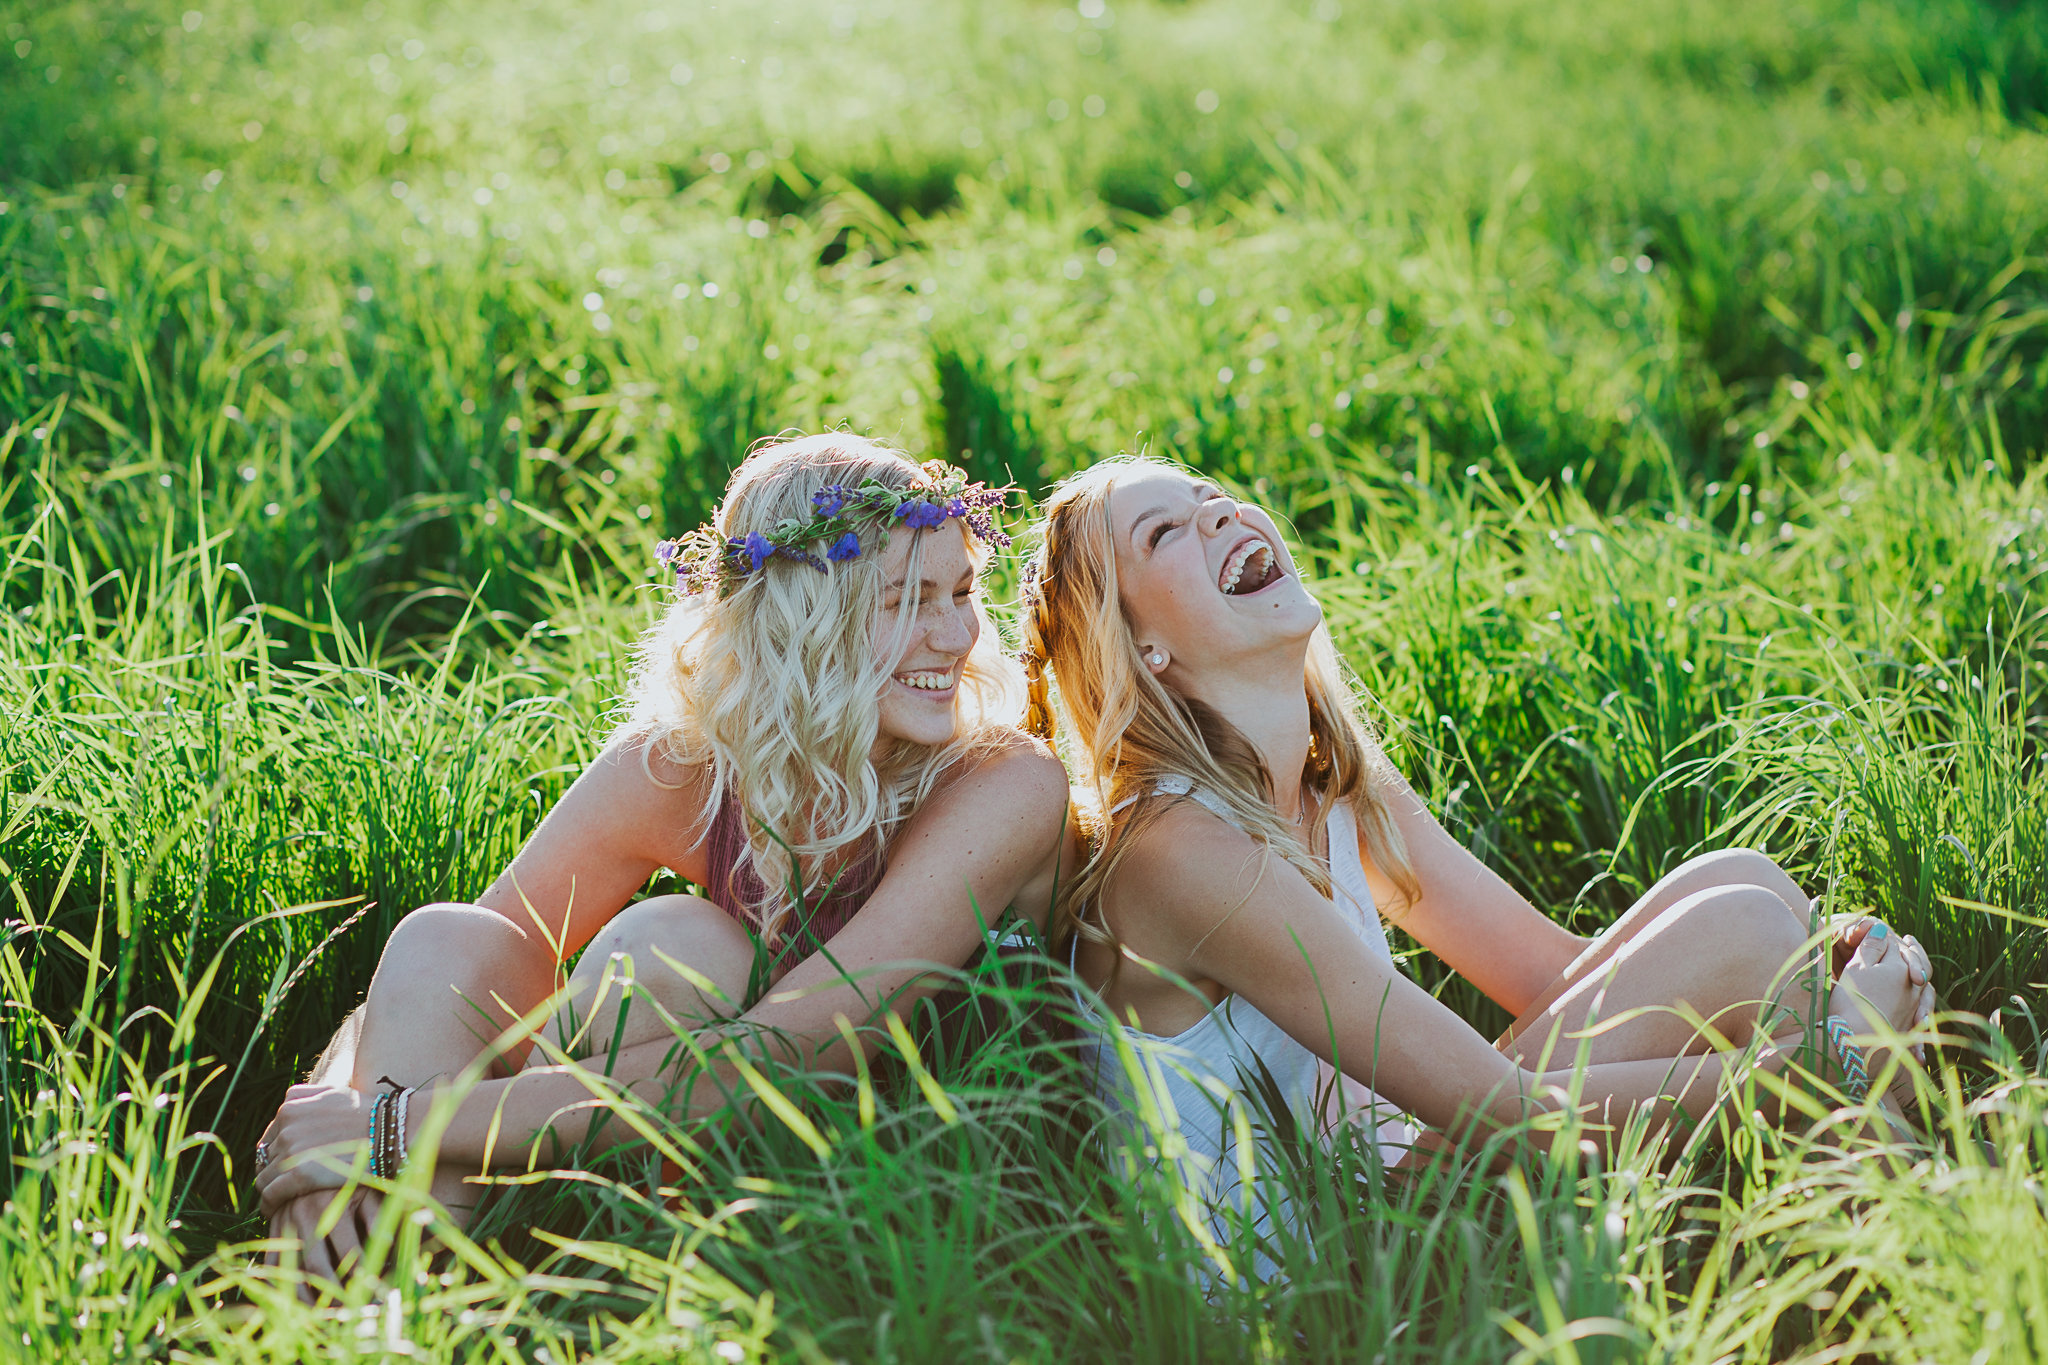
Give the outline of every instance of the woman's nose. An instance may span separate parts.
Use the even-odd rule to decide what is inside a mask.
[[[935,651],[958,656],[970,652],[978,637],[979,620],[971,605],[949,604],[926,637],[928,647]]]
[[[1219,495],[1206,501],[1201,510],[1202,524],[1209,533],[1214,534],[1227,529],[1239,519],[1239,508],[1232,499]]]

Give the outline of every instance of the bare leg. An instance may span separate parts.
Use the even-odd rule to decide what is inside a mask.
[[[494,1046],[491,1075],[571,1057],[602,1057],[613,1047],[664,1037],[737,1012],[753,965],[753,947],[745,932],[717,907],[696,897],[670,896],[643,901],[618,914],[589,946],[568,983],[567,1003],[543,1031],[555,1047],[536,1047],[531,1037],[500,1038],[509,1027],[548,999],[559,985],[554,950],[500,914],[475,905],[442,904],[423,907],[402,920],[385,947],[365,1005],[347,1019],[314,1069],[314,1081],[374,1091],[384,1077],[408,1086],[456,1074]],[[429,1192],[454,1217],[465,1220],[476,1202],[463,1170],[437,1167]],[[272,1224],[274,1234],[308,1236],[327,1200],[309,1195],[312,1208]],[[330,1249],[307,1261],[339,1270]],[[663,960],[664,956],[693,974],[687,977]]]
[[[355,1053],[362,1029],[363,1013],[360,1007],[349,1014],[314,1064],[306,1079],[309,1083],[336,1086],[350,1085],[353,1077]]]
[[[553,949],[494,911],[475,905],[446,903],[424,906],[401,920],[384,949],[365,1004],[347,1019],[314,1068],[313,1081],[366,1091],[379,1089],[382,1077],[409,1086],[456,1074],[478,1058],[509,1025],[545,1001],[555,985],[557,962]],[[316,1237],[315,1229],[330,1201],[325,1194],[307,1195],[272,1218],[272,1236],[299,1239],[303,1266],[317,1275],[339,1278],[374,1213],[378,1196],[364,1192],[329,1238]],[[460,1220],[474,1207],[474,1188],[465,1184],[463,1170],[438,1165],[429,1189],[434,1200]],[[522,1061],[530,1044],[519,1041],[494,1060],[493,1071]]]
[[[755,947],[745,930],[715,904],[694,896],[673,895],[647,899],[621,912],[591,942],[568,981],[567,998],[545,1035],[546,1046],[535,1048],[525,1061],[528,1066],[547,1065],[563,1056],[600,1063],[613,1049],[669,1038],[739,1014],[755,961]]]
[[[1804,971],[1812,959],[1807,902],[1785,875],[1762,856],[1737,852],[1693,860],[1663,879],[1574,962],[1505,1033],[1496,1045],[1520,1065],[1535,1071],[1567,1069],[1577,1064],[1678,1057],[1717,1045],[1741,1047],[1771,1031],[1785,1037],[1781,1005],[1806,1012]],[[1439,1134],[1424,1132],[1400,1167],[1423,1166],[1451,1147]],[[1730,874],[1759,876],[1762,885],[1727,881]]]
[[[384,949],[365,1004],[350,1021],[355,1034],[348,1076],[336,1079],[364,1092],[378,1090],[383,1077],[408,1086],[454,1075],[476,1060],[509,1026],[541,1004],[556,987],[554,950],[502,915],[480,906],[448,903],[425,906],[402,919]],[[473,1190],[463,1184],[464,1171],[437,1168],[431,1189],[436,1199],[460,1217],[474,1204]],[[524,1060],[530,1042],[510,1042],[490,1070],[500,1073]],[[348,1024],[329,1051],[340,1053]]]
[[[1664,876],[1525,1009],[1497,1044],[1504,1049],[1532,1023],[1545,1016],[1560,995],[1613,958],[1627,944],[1681,900],[1702,891],[1735,886],[1762,887],[1778,895],[1803,933],[1808,933],[1813,904],[1783,870],[1765,854],[1747,849],[1730,849],[1694,857]]]
[[[553,949],[499,913],[473,904],[437,904],[423,907],[402,919],[385,947],[359,1019],[350,1080],[357,1089],[372,1090],[384,1075],[409,1086],[454,1073],[473,1062],[505,1029],[546,1000],[557,984],[557,965]],[[499,1071],[523,1061],[529,1043],[508,1041]]]
[[[1806,1012],[1804,967],[1812,958],[1807,925],[1775,890],[1757,885],[1720,885],[1682,895],[1666,904],[1641,906],[1602,937],[1504,1037],[1498,1046],[1524,1066],[1540,1070],[1568,1067],[1582,1054],[1592,1063],[1681,1056],[1717,1045],[1741,1047],[1762,1027],[1771,1028],[1781,1005]],[[1587,1035],[1590,1026],[1618,1020]]]

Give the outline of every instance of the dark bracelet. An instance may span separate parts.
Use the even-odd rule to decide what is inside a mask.
[[[405,1128],[411,1088],[401,1087],[387,1076],[379,1078],[379,1083],[387,1087],[374,1099],[370,1122],[370,1155],[369,1174],[374,1178],[387,1181],[396,1179],[402,1170],[407,1153]]]

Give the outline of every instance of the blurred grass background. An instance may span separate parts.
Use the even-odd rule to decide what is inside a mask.
[[[979,1146],[905,1092],[898,1136],[818,1166],[809,1150],[730,1156],[732,1188],[818,1228],[933,1199],[986,1220],[813,1246],[757,1214],[696,1229],[717,1277],[586,1249],[627,1346],[503,1265],[447,1292],[490,1319],[467,1336],[406,1289],[422,1351],[633,1352],[696,1313],[670,1351],[880,1358],[1283,1358],[1348,1342],[1423,1359],[1788,1358],[1861,1349],[2035,1359],[2044,1345],[2021,1249],[2048,1245],[2035,1196],[2043,1129],[2034,1005],[2048,971],[2044,434],[2048,432],[2048,16],[2003,0],[1529,4],[1526,0],[720,5],[129,4],[20,4],[0,14],[0,869],[7,898],[0,1336],[48,1355],[167,1350],[157,1314],[212,1354],[307,1349],[347,1334],[234,1276],[213,1242],[258,1231],[235,1192],[242,1152],[366,982],[384,933],[415,904],[477,893],[595,748],[632,633],[652,615],[648,547],[702,519],[749,440],[840,422],[1031,490],[1119,448],[1181,456],[1289,516],[1403,765],[1460,834],[1547,910],[1591,932],[1692,851],[1758,844],[1839,909],[1871,908],[1930,944],[1951,1006],[1978,1017],[1932,1105],[1962,1161],[1989,1139],[2008,1162],[1914,1185],[1847,1168],[1798,1237],[1787,1231],[1789,1156],[1754,1129],[1702,1168],[1543,1173],[1521,1207],[1499,1181],[1331,1215],[1325,1246],[1251,1336],[1205,1315],[1174,1258],[1133,1230],[1146,1198],[1051,1139],[1067,1109],[1015,1056],[962,1061],[961,1084],[991,1086]],[[657,1236],[556,1195],[551,1218],[610,1247]],[[1736,1279],[1738,1230],[1793,1294]],[[1712,1227],[1677,1193],[1695,1176],[1730,1201]],[[1483,1028],[1493,1007],[1414,966]],[[1577,1277],[1556,1303],[1525,1260]],[[260,1305],[218,1315],[219,1276]]]

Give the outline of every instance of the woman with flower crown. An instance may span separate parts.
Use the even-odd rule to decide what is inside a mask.
[[[982,614],[978,580],[989,546],[1009,543],[992,520],[1004,494],[861,437],[835,433],[761,444],[738,468],[712,525],[657,550],[678,591],[664,619],[641,640],[623,724],[477,903],[428,905],[405,917],[386,946],[363,1007],[346,1023],[308,1085],[294,1086],[256,1153],[257,1183],[276,1235],[298,1239],[309,1271],[333,1276],[364,1234],[369,1196],[359,1191],[329,1236],[316,1226],[353,1171],[388,1177],[418,1155],[432,1095],[481,1058],[487,1078],[461,1094],[437,1146],[433,1194],[452,1210],[474,1203],[463,1181],[496,1165],[547,1165],[588,1139],[607,1146],[631,1131],[604,1118],[626,1099],[653,1103],[679,1119],[719,1108],[739,1067],[765,1053],[798,1067],[840,1073],[873,1018],[932,988],[931,966],[964,964],[1006,907],[1045,924],[1066,840],[1067,779],[1056,757],[1014,727],[1023,690]],[[631,898],[662,867],[703,888],[703,894]]]
[[[1931,1004],[1926,953],[1867,919],[1834,924],[1834,984],[1809,982],[1810,901],[1768,857],[1739,849],[1692,859],[1664,878],[1608,931],[1589,942],[1547,918],[1446,833],[1383,756],[1342,673],[1323,618],[1272,519],[1178,466],[1127,458],[1098,465],[1064,482],[1045,505],[1030,566],[1025,650],[1034,731],[1052,736],[1054,683],[1095,836],[1091,860],[1060,892],[1075,970],[1107,1006],[1082,1044],[1108,1102],[1181,1131],[1144,1135],[1150,1150],[1184,1150],[1183,1175],[1209,1195],[1218,1242],[1246,1215],[1258,1235],[1286,1216],[1283,1195],[1242,1186],[1240,1134],[1273,1131],[1258,1103],[1284,1105],[1299,1132],[1328,1131],[1341,1119],[1362,1123],[1387,1164],[1416,1162],[1414,1150],[1509,1128],[1546,1111],[1577,1108],[1593,1141],[1615,1141],[1633,1116],[1658,1124],[1704,1118],[1738,1068],[1778,1074],[1794,1064],[1804,1021],[1852,1096],[1884,1072],[1863,1047],[1920,1023]],[[1384,914],[1514,1017],[1499,1042],[1489,1042],[1395,967],[1380,921]],[[1264,1248],[1253,1253],[1261,1279],[1275,1266]],[[1812,991],[1827,1016],[1805,1020]]]

